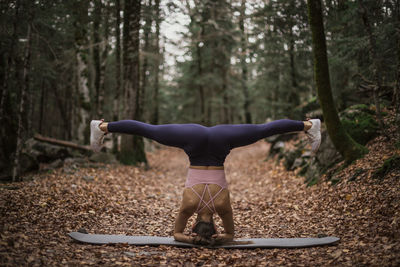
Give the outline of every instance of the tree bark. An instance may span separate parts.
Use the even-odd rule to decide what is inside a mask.
[[[249,109],[250,105],[249,92],[247,84],[248,78],[248,72],[246,59],[247,57],[247,39],[244,25],[244,21],[246,8],[246,0],[242,0],[241,3],[239,22],[239,26],[241,31],[241,55],[240,59],[242,72],[242,77],[241,82],[243,93],[244,99],[244,103],[243,107],[245,118],[245,123],[249,123],[248,124],[252,123],[251,113]]]
[[[120,13],[121,9],[120,4],[120,0],[115,0],[115,10],[116,22],[115,27],[116,49],[115,47],[116,53],[116,70],[115,74],[116,84],[115,92],[113,102],[113,120],[116,121],[120,119],[121,102],[120,98],[121,90],[121,42],[120,37],[121,39],[120,24],[121,24]],[[119,151],[118,147],[118,143],[117,136],[113,134],[113,152],[116,153]]]
[[[397,71],[396,84],[394,90],[393,102],[394,102],[396,117],[396,122],[399,128],[400,128],[400,1],[396,1],[395,8],[396,24],[395,22],[396,27],[397,49]]]
[[[31,39],[32,33],[31,29],[32,25],[33,17],[31,6],[30,10],[28,12],[29,20],[28,18],[27,37],[27,42],[24,53],[23,83],[22,85],[20,99],[19,108],[17,116],[18,126],[16,135],[17,137],[17,141],[15,155],[13,165],[12,180],[13,182],[20,181],[19,172],[19,165],[20,155],[22,148],[24,137],[23,121],[27,116],[25,108],[25,99],[29,92],[29,76],[31,60]]]
[[[160,25],[161,21],[160,14],[160,0],[155,0],[155,8],[156,12],[155,19],[156,26],[155,47],[156,56],[155,65],[155,72],[154,77],[155,75],[154,88],[154,95],[153,97],[154,101],[153,114],[152,123],[154,124],[158,124],[159,122],[159,79],[160,61],[161,63],[160,56],[161,58],[159,42],[160,34]]]
[[[298,85],[296,77],[295,58],[295,43],[293,31],[293,27],[292,23],[290,23],[289,30],[289,55],[290,63],[289,61],[290,67],[291,87],[288,96],[287,100],[290,105],[288,112],[291,116],[293,118],[296,116],[294,107],[297,107],[300,103],[298,92]]]
[[[151,52],[150,49],[150,43],[149,36],[151,32],[152,18],[152,0],[148,0],[144,8],[145,23],[143,29],[144,40],[143,55],[143,61],[141,73],[141,79],[142,83],[140,87],[138,98],[138,110],[137,112],[141,117],[143,113],[143,107],[145,92],[147,91],[147,87],[148,77],[147,73],[149,69],[148,57]]]
[[[76,131],[74,135],[80,143],[87,143],[89,140],[89,119],[91,108],[91,104],[89,91],[88,68],[88,64],[87,60],[89,55],[87,47],[88,43],[86,26],[87,28],[88,20],[88,1],[82,0],[78,0],[75,4],[74,14],[75,18],[74,24],[75,30],[75,55],[76,59],[75,66],[75,75],[77,102],[77,122],[75,127]]]
[[[105,80],[106,74],[107,60],[110,46],[109,43],[109,11],[110,7],[109,6],[109,2],[105,2],[105,6],[103,6],[102,19],[103,17],[103,31],[104,37],[102,41],[100,46],[102,50],[101,52],[100,71],[100,80],[99,99],[98,114],[99,118],[104,118],[104,102],[106,86]]]
[[[15,61],[14,57],[17,52],[18,48],[18,26],[19,16],[20,2],[21,1],[17,0],[14,9],[15,9],[15,13],[13,21],[13,33],[11,39],[11,44],[9,48],[9,51],[7,59],[3,59],[5,60],[5,71],[3,81],[3,86],[1,94],[0,105],[0,123],[3,123],[4,118],[4,114],[6,99],[8,96],[8,90],[9,86],[10,76],[12,73],[12,66],[14,65]]]
[[[39,134],[37,134],[33,137],[37,140],[45,142],[52,144],[68,147],[85,151],[92,151],[91,147],[89,146],[84,146],[67,141],[55,139],[55,138],[46,137]]]
[[[312,34],[315,78],[317,88],[318,98],[322,109],[325,122],[329,135],[335,147],[343,157],[348,164],[364,155],[367,151],[366,148],[355,142],[346,132],[341,123],[333,100],[330,82],[328,62],[327,58],[326,43],[323,21],[321,4],[321,0],[307,0],[309,21]]]
[[[127,104],[124,108],[126,118],[141,120],[137,113],[139,109],[138,104],[140,104],[138,99],[140,87],[139,54],[139,38],[141,3],[139,0],[131,0],[125,1],[124,14],[123,45],[123,59],[124,77],[123,81],[127,99]],[[118,155],[120,161],[125,164],[136,164],[140,162],[148,163],[144,151],[143,137],[128,135],[122,135],[121,144],[121,150]]]
[[[94,74],[94,82],[95,96],[94,107],[92,117],[100,117],[100,81],[101,77],[100,48],[100,25],[102,8],[101,5],[102,5],[101,0],[94,0],[93,23],[93,52]]]

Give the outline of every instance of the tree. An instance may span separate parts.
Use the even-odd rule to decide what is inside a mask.
[[[315,79],[317,88],[318,97],[323,113],[324,119],[328,133],[335,147],[344,158],[346,163],[350,163],[364,155],[367,151],[366,148],[355,142],[346,132],[341,123],[333,100],[330,83],[329,71],[326,48],[326,42],[323,22],[321,2],[320,0],[307,0],[308,8],[309,22],[312,34]]]
[[[89,64],[88,59],[89,55],[88,50],[88,35],[87,26],[89,22],[88,13],[89,2],[84,0],[76,0],[73,12],[74,12],[75,44],[75,81],[77,100],[78,104],[77,105],[78,112],[77,113],[78,121],[76,127],[76,133],[75,135],[81,143],[88,143],[89,129],[89,119],[91,108],[91,104],[89,82]]]
[[[27,110],[25,102],[30,102],[30,98],[31,96],[29,91],[30,87],[30,80],[31,56],[32,28],[33,16],[34,5],[29,3],[24,5],[26,11],[29,18],[28,19],[26,42],[26,45],[24,50],[23,69],[23,80],[19,83],[21,88],[20,92],[20,98],[18,111],[17,116],[17,122],[18,124],[16,136],[17,140],[15,153],[13,165],[12,180],[14,182],[20,180],[19,173],[20,156],[24,139],[24,130],[23,121],[28,117]]]
[[[242,72],[242,82],[241,80],[244,99],[244,103],[243,107],[245,116],[245,123],[250,123],[252,122],[251,113],[249,109],[250,104],[249,93],[248,84],[247,86],[248,80],[248,69],[246,59],[247,61],[247,38],[244,25],[246,6],[246,0],[241,0],[240,14],[239,21],[239,25],[241,33],[241,54],[242,54],[240,59]]]
[[[139,50],[139,38],[141,2],[137,0],[125,1],[124,14],[123,43],[123,85],[125,102],[124,105],[124,114],[126,118],[140,120],[140,114],[138,114],[140,102],[139,100],[140,94]],[[125,164],[135,164],[139,162],[148,163],[144,151],[143,137],[128,135],[123,135],[121,141],[121,151],[118,153],[118,157],[121,162]]]
[[[121,21],[120,13],[121,9],[120,4],[120,0],[115,0],[115,15],[116,19],[115,24],[115,37],[116,41],[115,54],[115,76],[116,84],[114,93],[113,98],[113,120],[116,121],[120,119],[120,115],[121,107],[120,108],[121,103],[121,34],[120,29]],[[117,135],[113,135],[113,150],[116,154],[118,150],[118,142],[116,136]]]
[[[155,17],[156,29],[155,38],[155,50],[156,54],[155,59],[156,57],[155,64],[155,71],[154,75],[155,79],[154,84],[154,94],[153,98],[154,102],[153,111],[153,115],[151,120],[153,124],[158,124],[159,120],[159,79],[160,61],[161,57],[160,52],[160,26],[161,22],[160,13],[160,0],[155,0],[155,8],[156,12]]]

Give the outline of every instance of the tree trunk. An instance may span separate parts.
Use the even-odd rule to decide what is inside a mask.
[[[381,113],[379,98],[379,92],[381,92],[381,84],[380,73],[381,75],[380,61],[376,52],[376,42],[375,37],[372,31],[372,28],[369,22],[367,11],[364,5],[362,0],[358,0],[358,1],[362,15],[363,22],[369,37],[370,52],[372,57],[373,67],[373,75],[376,85],[373,90],[373,98],[376,109],[377,116],[380,127],[383,132],[385,130],[384,125]]]
[[[99,118],[100,112],[100,81],[101,77],[100,48],[100,25],[102,8],[101,5],[102,5],[101,0],[94,0],[93,23],[93,52],[94,74],[94,81],[95,97],[94,95],[95,102],[92,116]]]
[[[394,96],[394,102],[396,117],[396,122],[399,128],[400,126],[400,1],[396,1],[395,13],[396,19],[396,27],[397,47],[397,76],[395,89]]]
[[[86,28],[88,23],[88,1],[76,1],[74,12],[75,18],[74,24],[75,30],[75,54],[76,60],[75,73],[75,77],[77,97],[77,117],[76,133],[75,135],[80,143],[88,143],[89,139],[89,119],[91,107],[90,94],[89,95],[88,64],[87,59],[89,55],[87,47],[88,43],[87,36],[87,32]]]
[[[116,85],[113,103],[113,120],[116,121],[120,119],[121,101],[120,102],[121,82],[121,55],[120,26],[121,23],[120,14],[121,9],[120,4],[120,0],[116,0],[115,5],[115,9],[116,23],[115,27],[116,49],[115,47],[116,53],[116,74],[115,72]],[[113,138],[113,152],[116,153],[119,151],[117,137],[114,133]]]
[[[99,118],[104,118],[104,102],[106,86],[105,80],[106,74],[107,60],[110,46],[109,43],[109,8],[110,10],[109,2],[105,2],[105,6],[103,8],[102,19],[103,17],[103,29],[104,37],[102,42],[101,43],[102,45],[100,46],[102,50],[101,54],[100,69],[100,79],[99,84],[100,82],[99,97],[99,101],[98,114]]]
[[[124,14],[123,43],[123,59],[124,77],[123,81],[127,99],[127,104],[124,108],[126,118],[129,118],[139,120],[137,112],[141,107],[136,106],[140,103],[138,99],[140,87],[139,56],[139,38],[141,3],[137,0],[125,1]],[[140,162],[148,163],[144,151],[143,137],[128,135],[122,135],[121,144],[121,150],[118,156],[120,161],[125,164],[136,164]]]
[[[239,20],[239,24],[241,32],[241,50],[242,48],[240,60],[241,63],[242,75],[241,83],[243,92],[244,99],[244,103],[243,107],[245,118],[245,123],[249,123],[248,124],[252,123],[251,113],[249,109],[250,103],[248,85],[247,87],[248,76],[247,61],[246,63],[247,53],[247,41],[245,29],[244,24],[245,13],[246,7],[246,0],[242,0],[241,3],[240,15]]]
[[[45,100],[46,94],[45,83],[44,79],[42,79],[41,86],[40,107],[38,108],[40,109],[39,114],[39,131],[37,131],[41,134],[43,134],[43,121],[45,106]]]
[[[330,82],[328,62],[327,58],[326,43],[322,14],[321,0],[307,0],[309,21],[312,34],[315,78],[317,87],[318,98],[322,109],[325,122],[329,135],[335,147],[345,159],[346,163],[350,163],[364,155],[367,151],[366,148],[355,142],[346,132],[341,123],[333,100]]]
[[[161,57],[159,44],[160,32],[160,25],[161,21],[160,16],[160,0],[155,0],[155,8],[156,12],[155,19],[156,26],[155,47],[156,56],[155,65],[155,72],[154,77],[155,75],[154,88],[154,98],[153,96],[154,101],[153,114],[152,123],[154,124],[158,124],[159,122],[159,77],[160,61],[160,57]]]
[[[20,153],[22,149],[23,139],[24,141],[24,136],[23,121],[27,116],[25,106],[25,99],[28,94],[29,96],[29,76],[31,60],[31,29],[33,17],[32,18],[33,14],[29,14],[29,12],[34,12],[30,9],[28,12],[29,19],[28,18],[27,37],[27,42],[24,53],[23,83],[21,87],[21,92],[20,99],[19,108],[17,116],[18,126],[16,135],[17,139],[16,149],[15,154],[13,165],[12,180],[13,182],[20,181],[19,172],[19,167]]]
[[[298,92],[298,86],[296,77],[295,60],[295,46],[294,48],[295,43],[292,25],[290,25],[289,30],[289,49],[290,69],[291,85],[290,92],[289,92],[287,100],[289,104],[289,108],[288,112],[292,118],[295,118],[296,116],[294,107],[298,106],[300,102]]]
[[[143,61],[141,73],[141,79],[142,83],[140,87],[141,89],[138,98],[139,102],[138,106],[139,108],[137,113],[138,113],[141,118],[143,114],[144,93],[148,90],[147,89],[148,76],[147,74],[149,70],[148,57],[151,52],[150,49],[150,43],[149,36],[151,32],[152,18],[152,0],[148,0],[148,3],[146,3],[143,14],[144,14],[145,18],[145,23],[143,27],[144,43],[143,51],[142,55]]]
[[[15,14],[13,22],[13,33],[11,38],[11,42],[7,59],[4,59],[5,63],[4,68],[5,71],[3,81],[3,86],[1,94],[0,107],[0,123],[3,123],[4,118],[4,114],[6,99],[8,96],[8,91],[10,86],[9,84],[10,80],[10,76],[12,73],[12,66],[14,65],[15,61],[14,57],[17,53],[18,47],[18,29],[20,1],[16,1],[15,8]]]

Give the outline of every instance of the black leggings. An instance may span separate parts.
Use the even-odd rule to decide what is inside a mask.
[[[218,125],[211,127],[207,127],[197,124],[175,124],[153,125],[133,120],[124,120],[108,123],[108,131],[110,132],[131,134],[138,135],[154,140],[162,144],[183,149],[188,155],[192,165],[221,166],[231,149],[251,144],[259,140],[276,134],[280,134],[289,132],[302,131],[304,128],[304,122],[298,121],[283,119],[264,124],[248,124],[226,125]]]

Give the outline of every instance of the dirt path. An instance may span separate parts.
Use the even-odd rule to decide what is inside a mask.
[[[399,220],[399,179],[395,177],[388,181],[382,182],[370,180],[335,185],[321,184],[307,189],[302,179],[287,171],[273,160],[265,161],[268,145],[262,141],[250,146],[234,150],[226,160],[226,170],[232,201],[237,237],[315,237],[319,235],[334,235],[342,239],[338,245],[303,249],[256,249],[252,250],[188,249],[168,247],[99,246],[79,244],[73,241],[65,234],[83,227],[91,233],[171,236],[174,218],[180,202],[188,161],[184,153],[178,149],[164,148],[148,153],[151,170],[118,165],[96,166],[78,169],[59,169],[52,173],[36,175],[33,181],[16,184],[17,190],[0,189],[1,226],[0,261],[1,266],[86,265],[126,265],[207,266],[235,265],[240,266],[278,265],[291,266],[313,266],[400,265]]]

